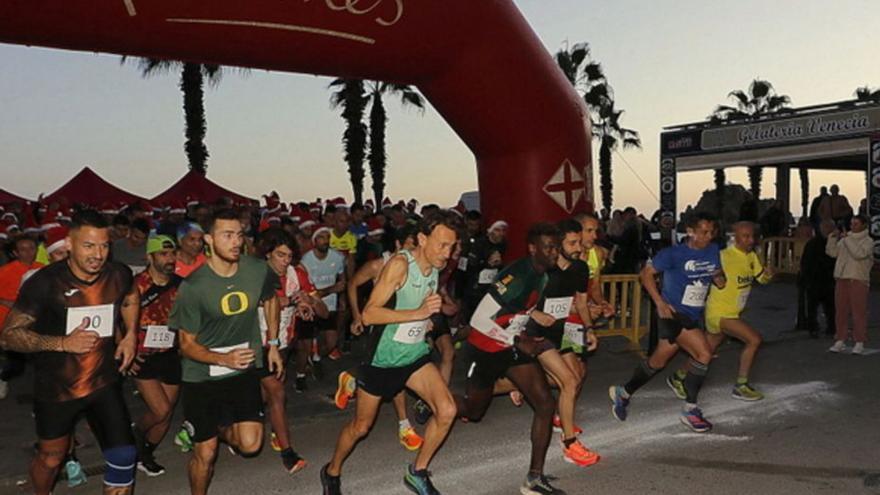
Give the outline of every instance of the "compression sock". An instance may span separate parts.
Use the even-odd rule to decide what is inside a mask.
[[[651,368],[647,360],[643,360],[635,369],[631,378],[625,385],[624,388],[627,394],[631,395],[640,388],[651,380],[652,377],[657,374],[660,370]]]
[[[686,402],[690,404],[696,404],[699,392],[708,371],[708,365],[690,358],[689,365],[689,370],[684,380],[684,384],[686,393]]]

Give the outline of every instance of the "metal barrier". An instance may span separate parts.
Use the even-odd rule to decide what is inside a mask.
[[[801,259],[805,245],[808,239],[803,239],[788,237],[771,237],[763,240],[761,246],[761,253],[765,266],[770,266],[776,273],[795,274],[799,274]]]
[[[640,341],[649,331],[649,323],[644,314],[641,283],[638,274],[630,275],[602,275],[600,280],[602,285],[602,291],[605,298],[610,304],[618,310],[617,317],[611,320],[608,328],[595,331],[598,338],[616,336],[621,336],[629,340],[629,349],[638,352],[643,353]]]

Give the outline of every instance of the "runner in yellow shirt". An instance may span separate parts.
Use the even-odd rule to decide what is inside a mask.
[[[762,341],[760,334],[740,317],[754,282],[765,284],[771,280],[774,274],[770,267],[765,269],[754,250],[755,234],[754,224],[750,222],[739,222],[733,226],[735,236],[733,244],[721,251],[722,267],[728,282],[724,289],[711,288],[706,307],[706,328],[708,340],[713,354],[726,336],[731,336],[742,341],[745,345],[740,357],[739,373],[732,394],[734,398],[747,401],[755,401],[763,399],[763,394],[754,389],[748,381],[749,373],[758,349]],[[666,380],[668,384],[679,398],[685,398],[685,391],[683,381],[685,374],[684,370],[678,370]]]

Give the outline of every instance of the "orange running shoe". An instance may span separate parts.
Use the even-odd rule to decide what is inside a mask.
[[[280,452],[283,450],[279,442],[278,441],[276,434],[272,431],[270,438],[270,443],[272,450],[276,452]]]
[[[352,375],[345,370],[338,375],[338,385],[335,397],[335,404],[338,409],[344,410],[353,396],[356,390],[356,381],[353,375]]]
[[[561,421],[559,415],[554,415],[553,420],[553,429],[555,433],[562,433],[563,431]],[[584,431],[578,426],[574,425],[574,435],[580,435]]]
[[[409,451],[416,451],[420,449],[423,443],[423,440],[412,427],[399,429],[399,438],[401,445]]]
[[[575,440],[567,449],[563,444],[564,461],[583,467],[590,466],[597,463],[600,459],[599,455],[585,447],[579,440]]]
[[[331,352],[328,353],[327,357],[333,361],[336,361],[342,358],[342,354],[338,348],[334,348]]]

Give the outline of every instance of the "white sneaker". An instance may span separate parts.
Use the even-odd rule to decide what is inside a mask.
[[[858,355],[862,355],[864,352],[864,343],[860,342],[856,342],[851,352],[853,354]]]
[[[838,353],[842,352],[846,349],[846,345],[844,341],[840,340],[837,340],[828,350],[829,352]]]
[[[1,400],[5,399],[8,395],[9,387],[8,382],[4,381],[5,380],[0,380],[0,400]]]

